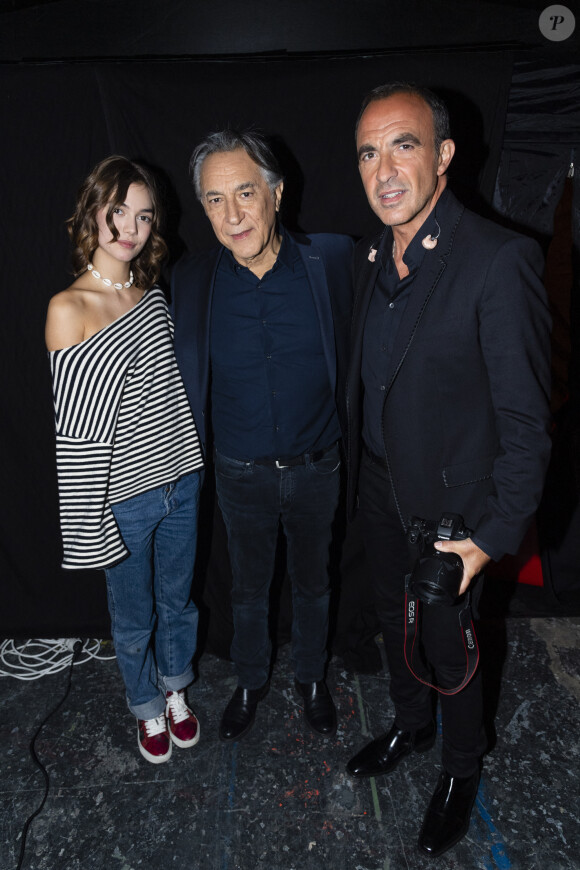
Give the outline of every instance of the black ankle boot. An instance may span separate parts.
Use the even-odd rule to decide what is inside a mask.
[[[246,735],[253,725],[258,704],[266,695],[270,685],[266,683],[262,688],[254,690],[238,687],[226,707],[220,725],[219,734],[221,741],[231,741],[239,739]]]
[[[468,831],[471,813],[478,789],[480,775],[479,770],[470,776],[464,778],[454,777],[445,771],[441,773],[423,821],[418,842],[420,849],[433,857],[439,856],[458,842]]]
[[[295,686],[296,690],[304,702],[304,711],[306,720],[312,729],[323,736],[330,737],[336,733],[337,725],[336,709],[332,698],[326,684],[322,681],[302,683],[295,679]]]

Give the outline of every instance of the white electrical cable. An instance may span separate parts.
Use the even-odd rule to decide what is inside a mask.
[[[93,659],[108,660],[114,659],[115,655],[102,655],[103,645],[109,642],[93,639],[65,638],[63,639],[31,639],[24,641],[6,640],[0,643],[0,677],[13,677],[20,680],[34,680],[46,675],[58,672],[70,666],[73,658],[73,649],[78,640],[82,645],[81,656],[74,662],[75,666]]]

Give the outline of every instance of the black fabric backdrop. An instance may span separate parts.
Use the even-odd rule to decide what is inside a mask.
[[[466,203],[484,211],[492,200],[501,147],[513,58],[509,51],[435,51],[412,54],[259,60],[90,62],[1,66],[0,115],[3,125],[0,162],[3,314],[0,337],[3,373],[1,475],[3,485],[0,568],[3,591],[0,633],[6,636],[106,636],[109,624],[101,572],[65,572],[61,570],[51,391],[43,338],[44,317],[49,296],[71,283],[64,219],[71,213],[78,185],[96,161],[114,152],[146,160],[165,177],[169,207],[168,238],[174,260],[185,247],[199,250],[212,243],[212,233],[189,184],[187,169],[190,152],[202,134],[225,125],[258,127],[275,136],[287,179],[285,194],[286,223],[310,231],[336,231],[362,236],[375,227],[358,179],[354,151],[353,126],[361,98],[374,85],[396,77],[425,82],[440,91],[450,105],[457,150],[451,173],[452,185]],[[195,597],[210,604],[208,647],[223,652],[227,647],[227,555],[222,526],[214,520],[209,488],[201,520],[200,561]],[[356,579],[363,573],[356,532],[344,542],[341,601],[337,601],[338,646],[351,635],[368,631]],[[353,597],[360,601],[354,621],[363,623],[353,629]]]
[[[515,63],[507,110],[505,133],[493,203],[498,212],[507,216],[522,231],[535,234],[547,249],[554,232],[554,217],[565,193],[566,207],[558,233],[563,242],[555,259],[547,258],[547,282],[553,308],[553,359],[555,374],[561,382],[554,384],[554,408],[569,397],[575,415],[580,415],[580,180],[578,165],[580,150],[580,64],[574,63],[551,66],[531,59]]]
[[[544,582],[563,604],[578,599],[580,588],[580,173],[578,167],[580,148],[580,65],[576,63],[552,65],[531,58],[515,63],[506,116],[506,126],[494,200],[495,208],[523,231],[535,234],[544,245],[547,255],[545,282],[550,300],[553,320],[552,339],[552,406],[555,416],[552,459],[543,500],[538,515]]]
[[[120,57],[226,55],[287,51],[291,52],[383,50],[388,47],[403,51],[432,48],[497,46],[555,48],[559,56],[563,51],[579,52],[580,30],[576,11],[576,30],[564,42],[550,43],[537,26],[540,13],[548,4],[547,0],[371,0],[244,0],[194,0],[122,0],[0,0],[0,57],[5,60]],[[567,2],[569,9],[578,3]]]

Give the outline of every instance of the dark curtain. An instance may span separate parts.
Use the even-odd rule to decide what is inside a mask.
[[[497,210],[525,232],[535,234],[546,252],[546,282],[553,318],[552,344],[553,376],[552,403],[555,416],[552,459],[538,521],[544,580],[559,601],[566,602],[571,594],[580,592],[580,165],[580,64],[553,65],[537,60],[525,60],[515,64],[506,117],[506,127],[494,201]]]
[[[0,58],[12,61],[99,58],[174,57],[262,54],[284,51],[289,53],[324,52],[414,51],[427,48],[448,51],[513,47],[548,48],[560,58],[565,50],[573,56],[580,46],[577,12],[575,32],[562,42],[551,43],[539,30],[538,17],[545,4],[536,0],[359,0],[246,0],[243,4],[236,0],[189,0],[34,0],[0,0]]]

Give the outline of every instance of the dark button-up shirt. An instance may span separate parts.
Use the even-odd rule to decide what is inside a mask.
[[[212,422],[216,449],[226,456],[243,460],[262,458],[288,458],[328,446],[341,437],[322,340],[319,322],[306,270],[296,244],[286,232],[283,237],[276,264],[260,279],[236,261],[229,251],[224,251],[217,272],[212,305],[210,338]]]
[[[369,305],[365,326],[361,373],[364,386],[363,421],[363,440],[368,449],[377,456],[384,457],[385,453],[382,429],[382,412],[387,388],[396,362],[392,357],[394,342],[413,288],[413,282],[427,252],[421,242],[427,235],[438,236],[438,227],[435,217],[444,197],[445,191],[437,202],[436,209],[430,214],[405,251],[403,260],[409,271],[407,276],[400,280],[392,255],[393,235],[389,227],[384,234],[377,255],[381,264]]]

